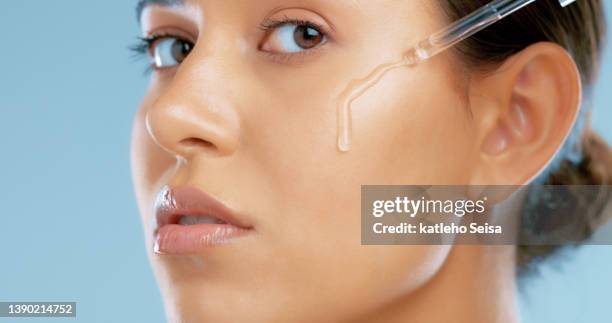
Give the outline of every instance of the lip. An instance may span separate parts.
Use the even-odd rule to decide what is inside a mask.
[[[204,192],[189,186],[172,187],[166,186],[159,192],[155,205],[155,216],[157,224],[154,234],[155,238],[154,252],[158,254],[177,255],[189,255],[219,245],[228,243],[253,231],[253,227],[245,221],[237,216],[228,208],[220,202]],[[196,218],[200,217],[209,219],[213,218],[216,223],[204,223],[185,225],[180,223],[182,217],[188,215]]]

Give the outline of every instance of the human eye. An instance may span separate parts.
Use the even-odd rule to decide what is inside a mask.
[[[327,35],[323,32],[321,27],[311,22],[307,21],[285,19],[287,20],[275,21],[263,25],[263,29],[267,31],[267,35],[260,47],[262,51],[273,54],[278,54],[289,55],[308,51],[324,45],[327,41]]]
[[[193,43],[181,37],[170,35],[152,35],[147,37],[141,38],[141,43],[131,48],[139,54],[146,55],[150,58],[152,69],[159,70],[177,67],[179,65],[185,60],[192,50],[194,46]]]

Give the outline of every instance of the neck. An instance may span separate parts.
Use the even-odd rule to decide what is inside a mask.
[[[417,291],[369,316],[363,322],[399,323],[411,322],[504,323],[514,323],[518,322],[515,294],[515,248],[511,246],[454,246],[444,265],[434,277]]]

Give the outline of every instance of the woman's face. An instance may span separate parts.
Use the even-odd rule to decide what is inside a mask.
[[[193,0],[184,2],[158,1],[145,7],[141,19],[144,37],[149,37],[154,64],[149,90],[134,122],[132,158],[135,185],[151,261],[171,320],[222,322],[339,322],[371,313],[419,288],[439,269],[449,251],[447,246],[362,246],[360,240],[360,188],[366,184],[465,184],[470,176],[476,141],[467,107],[450,60],[444,55],[415,67],[400,68],[392,71],[353,104],[352,150],[343,153],[336,148],[337,125],[336,100],[351,80],[365,77],[378,65],[398,60],[410,45],[445,24],[434,1],[288,0],[233,1]],[[157,195],[165,188],[187,187],[207,193],[226,207],[247,227],[246,233],[219,243],[202,244],[197,248],[172,249],[159,243],[155,206]]]

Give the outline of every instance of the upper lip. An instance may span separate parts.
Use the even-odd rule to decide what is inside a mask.
[[[167,225],[178,224],[181,217],[185,215],[198,216],[210,216],[218,219],[228,224],[245,229],[252,229],[252,226],[243,220],[235,216],[234,212],[213,197],[198,189],[188,186],[173,187],[165,186],[159,193],[155,205],[155,214],[157,222],[157,229]]]

